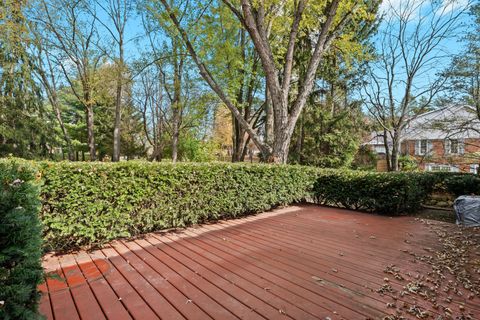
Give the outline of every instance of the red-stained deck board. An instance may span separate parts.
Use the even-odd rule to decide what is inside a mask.
[[[336,311],[351,318],[375,314],[380,315],[384,305],[383,301],[373,298],[368,301],[363,301],[370,292],[364,292],[364,288],[360,285],[353,283],[344,284],[339,279],[335,279],[329,274],[336,274],[332,271],[320,272],[315,264],[312,268],[305,267],[303,261],[299,263],[294,261],[289,260],[288,255],[284,254],[283,249],[276,251],[272,251],[269,247],[265,247],[257,244],[254,246],[247,243],[240,238],[235,238],[234,243],[238,239],[238,245],[233,244],[231,240],[223,241],[218,238],[216,239],[210,239],[212,245],[221,250],[222,245],[228,247],[223,252],[235,252],[235,256],[240,258],[244,257],[244,263],[258,266],[259,269],[250,269],[257,274],[264,274],[264,277],[286,290],[290,290],[294,294],[315,303],[317,302],[318,296],[322,297],[320,306],[328,308],[329,311]],[[300,289],[290,289],[292,284],[299,285]],[[313,277],[323,279],[320,281],[312,282]],[[259,254],[257,249],[264,250],[265,248],[265,253]],[[322,292],[318,293],[318,285],[322,286]],[[355,307],[351,308],[352,302],[355,303]],[[349,301],[345,301],[345,295],[348,297]],[[362,310],[357,309],[360,305]],[[343,288],[348,287],[348,291]],[[270,274],[274,275],[272,278]]]
[[[47,283],[44,283],[39,286],[39,289],[41,292],[40,308],[39,309],[40,313],[44,315],[49,319],[53,318],[53,312],[51,306],[50,298],[46,284]]]
[[[83,251],[61,256],[47,255],[44,259],[45,270],[51,275],[39,288],[42,293],[40,311],[48,319],[66,320],[83,319],[273,319],[380,319],[395,312],[387,304],[415,306],[429,313],[432,320],[444,315],[442,311],[423,299],[412,295],[402,296],[388,292],[381,294],[377,290],[387,282],[398,294],[408,282],[383,272],[387,266],[394,265],[410,275],[427,274],[432,268],[424,263],[414,262],[409,252],[440,248],[440,243],[428,225],[409,217],[391,218],[320,206],[305,205],[281,209],[245,218],[204,225],[173,232],[150,234],[135,240],[115,241],[99,250],[92,252]],[[440,293],[438,300],[448,297],[452,301],[448,306],[456,316],[469,313],[474,319],[480,319],[480,298]],[[457,226],[433,222],[446,230],[454,232]],[[405,319],[416,319],[405,311],[402,315]]]
[[[64,275],[66,279],[79,314],[82,319],[103,320],[106,318],[93,293],[79,267],[72,255],[65,255],[59,257],[60,264],[62,267]]]
[[[57,319],[66,319],[73,320],[80,319],[77,308],[76,307],[71,292],[60,265],[57,257],[53,257],[47,262],[49,266],[47,270],[54,267],[55,271],[49,273],[46,279],[46,283],[50,301],[52,308],[53,317]]]
[[[109,264],[104,261],[96,259],[98,264],[100,265],[100,268],[95,264],[89,254],[85,252],[79,252],[75,257],[76,262],[84,275],[88,280],[90,287],[96,298],[99,306],[103,308],[103,311],[107,319],[128,320],[132,318],[120,300],[104,277],[104,275],[111,271]]]
[[[249,313],[254,312],[268,319],[279,319],[285,317],[279,313],[278,309],[274,307],[257,297],[258,293],[262,293],[261,289],[256,293],[250,293],[233,281],[229,281],[226,277],[222,276],[222,271],[219,267],[213,268],[204,257],[193,254],[187,249],[176,250],[175,242],[171,243],[173,245],[169,245],[169,242],[162,242],[162,237],[158,238],[151,236],[146,239],[150,244],[159,248],[170,256],[186,266],[195,273],[206,279],[219,288],[230,294],[236,299],[248,307],[248,314],[245,315],[250,317],[248,318],[259,317]],[[164,243],[167,245],[160,246]]]
[[[202,276],[193,272],[181,263],[179,263],[156,247],[152,246],[146,241],[140,240],[136,243],[140,245],[139,249],[147,251],[150,255],[159,261],[162,261],[169,269],[166,274],[168,279],[173,283],[183,287],[183,283],[189,283],[194,286],[184,288],[184,293],[192,292],[190,299],[195,302],[212,317],[220,319],[234,319],[237,317],[248,319],[261,319],[261,317],[246,306],[208,281],[202,278]]]
[[[206,245],[207,250],[209,250],[228,261],[232,261],[236,266],[236,268],[243,268],[259,276],[263,279],[260,283],[274,293],[278,292],[280,296],[286,297],[297,306],[305,310],[310,310],[319,318],[324,318],[335,311],[341,314],[348,319],[360,318],[365,315],[359,310],[358,306],[353,310],[347,307],[340,301],[335,301],[329,296],[331,292],[325,294],[325,288],[321,288],[316,287],[317,294],[306,288],[302,279],[292,276],[298,272],[294,268],[290,269],[290,273],[286,273],[281,269],[279,264],[271,263],[265,263],[262,259],[257,256],[255,251],[245,251],[238,246],[231,246],[228,240],[219,243],[211,239],[209,235],[198,237],[202,239],[202,245]],[[313,287],[316,284],[311,283]],[[203,238],[208,237],[208,239]]]

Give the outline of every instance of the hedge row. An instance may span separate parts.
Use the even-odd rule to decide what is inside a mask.
[[[480,176],[464,173],[432,172],[373,172],[346,170],[325,169],[319,171],[314,188],[314,196],[317,203],[343,207],[350,209],[374,212],[382,214],[395,215],[414,212],[419,209],[423,201],[434,191],[450,193],[457,197],[461,195],[480,195]]]
[[[116,163],[63,163],[43,163],[41,168],[44,182],[42,190],[43,205],[41,217],[45,229],[44,238],[49,248],[58,250],[81,246],[88,246],[121,237],[131,236],[156,230],[189,225],[222,218],[229,218],[266,210],[276,206],[297,202],[309,197],[315,180],[315,169],[301,166],[286,166],[214,163],[210,164],[175,164],[134,162]]]
[[[262,211],[281,205],[307,200],[328,205],[392,215],[415,211],[436,185],[458,194],[478,194],[480,185],[478,176],[438,173],[382,173],[347,170],[321,169],[311,167],[214,163],[188,164],[175,164],[138,162],[110,163],[95,163],[41,162],[37,166],[42,176],[43,184],[41,194],[43,204],[40,216],[44,226],[44,238],[47,249],[62,250],[99,244],[116,238],[132,236],[156,230],[184,226],[222,218],[229,218]]]
[[[300,166],[281,166],[261,164],[193,163],[172,164],[139,162],[111,163],[47,163],[40,164],[43,177],[41,219],[44,225],[44,236],[48,249],[60,250],[83,246],[90,246],[121,237],[128,237],[156,230],[183,226],[224,218],[230,218],[271,209],[276,206],[307,200],[319,203],[353,209],[392,215],[416,211],[435,185],[442,184],[461,193],[468,189],[469,194],[477,176],[424,173],[382,173],[347,170],[323,169]]]
[[[42,280],[43,273],[40,261],[41,257],[41,229],[38,217],[38,212],[40,208],[39,188],[36,179],[35,171],[25,162],[11,161],[0,161],[0,319],[32,319],[41,318],[36,314],[39,295],[36,287]]]
[[[140,162],[110,163],[54,163],[48,162],[34,163],[15,160],[0,160],[0,299],[0,319],[34,318],[38,300],[37,286],[43,277],[40,264],[41,250],[41,230],[38,219],[40,215],[43,226],[44,250],[66,250],[80,247],[97,245],[116,238],[132,236],[156,230],[189,225],[224,218],[230,218],[266,210],[279,206],[306,200],[328,205],[393,215],[416,210],[433,189],[439,186],[456,194],[480,193],[480,178],[472,175],[463,175],[419,173],[380,173],[346,170],[320,169],[312,167],[214,163],[190,164],[174,164]],[[41,193],[42,207],[39,215],[39,191],[36,177],[41,177],[42,184]]]
[[[316,202],[323,204],[390,215],[413,212],[419,209],[422,202],[431,191],[433,185],[437,178],[435,174],[421,173],[383,173],[347,170],[330,170],[326,169],[319,172],[314,187],[314,194]]]
[[[437,182],[441,188],[443,187],[445,191],[449,192],[455,196],[475,194],[476,195],[480,195],[480,178],[478,175],[466,174],[457,174],[455,175],[446,176],[442,181]]]

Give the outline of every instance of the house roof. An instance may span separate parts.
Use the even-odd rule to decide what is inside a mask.
[[[455,139],[476,138],[480,138],[480,122],[476,116],[475,109],[467,105],[449,105],[449,106],[420,114],[410,121],[405,129],[402,140],[417,140],[421,139],[440,140],[448,138]],[[383,145],[383,131],[376,131],[371,133],[364,143],[366,145]],[[391,144],[391,138],[389,135],[388,140]]]
[[[451,105],[444,108],[439,109],[424,113],[414,118],[406,127],[403,139],[407,140],[426,139],[466,138],[480,138],[480,122],[476,117],[475,110],[471,107],[467,105]],[[472,127],[478,128],[478,130],[473,130]]]
[[[376,132],[372,132],[364,141],[366,141],[362,144],[367,145],[382,145],[384,144],[383,131],[374,131]],[[388,138],[389,142],[391,140],[389,136]]]

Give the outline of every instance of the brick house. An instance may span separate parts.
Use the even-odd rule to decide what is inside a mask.
[[[424,113],[411,120],[404,132],[401,144],[401,154],[413,157],[421,170],[430,171],[468,172],[477,173],[480,161],[480,123],[471,107],[462,105],[453,105],[448,107]],[[371,139],[367,144],[379,155],[379,159],[384,158],[385,150],[383,143],[383,135],[373,133]]]

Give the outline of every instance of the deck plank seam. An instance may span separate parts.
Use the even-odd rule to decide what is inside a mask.
[[[239,303],[243,305],[244,307],[249,308],[249,306],[244,303],[237,298],[233,296],[227,291],[215,284],[209,280],[203,277],[201,277],[201,278],[217,288],[221,291],[228,295]],[[150,243],[150,244],[158,250],[160,250],[174,260],[188,269],[192,272],[195,273],[195,271],[190,268],[186,265],[163,250],[150,242],[147,238],[144,240]],[[211,299],[217,301],[217,304],[218,303],[223,306],[220,301],[210,296],[208,293],[204,292],[206,296],[207,294]],[[265,319],[267,319],[265,317],[260,314],[255,310],[252,310],[256,313],[261,317]],[[184,278],[186,281],[188,280]]]

